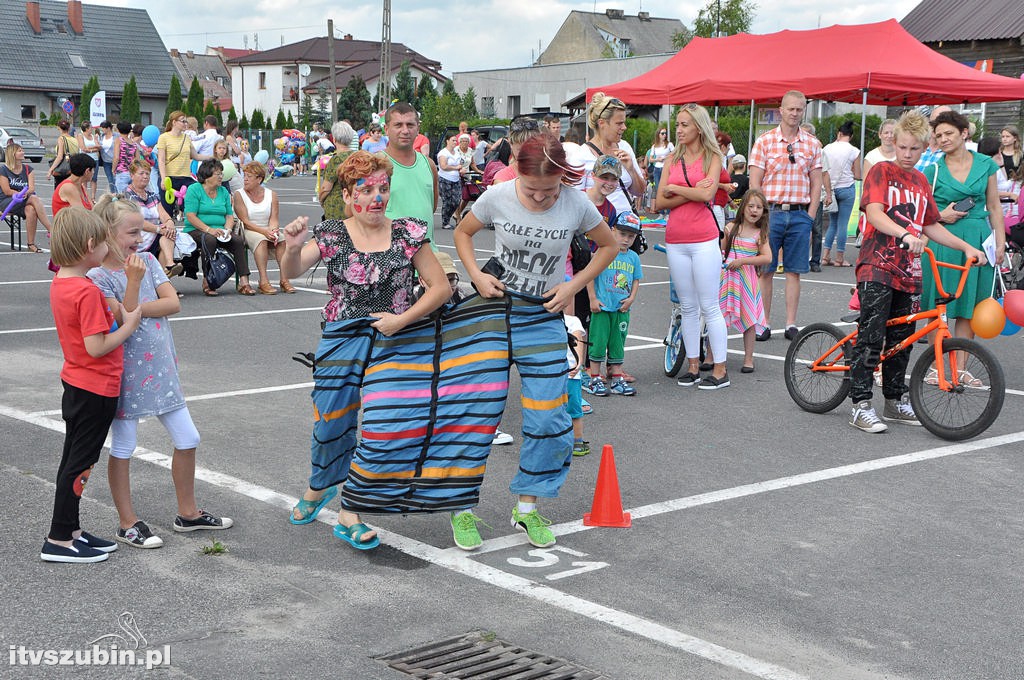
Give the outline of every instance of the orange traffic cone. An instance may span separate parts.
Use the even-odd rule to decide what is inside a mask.
[[[587,526],[616,527],[631,527],[631,514],[623,512],[612,446],[606,443],[603,449],[591,512],[583,515],[583,524]]]

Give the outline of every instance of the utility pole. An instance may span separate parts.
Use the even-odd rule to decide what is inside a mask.
[[[391,0],[383,0],[382,31],[380,61],[380,74],[378,84],[378,105],[380,110],[386,110],[390,103],[391,91]]]
[[[331,117],[330,126],[338,120],[337,109],[338,101],[338,97],[336,77],[336,67],[334,47],[334,32],[333,19],[328,19],[327,25],[328,33],[328,54],[331,89]]]

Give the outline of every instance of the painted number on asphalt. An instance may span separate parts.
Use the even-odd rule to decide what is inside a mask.
[[[560,559],[558,555],[553,554],[557,551],[575,557],[587,557],[587,554],[560,546],[550,548],[540,549],[532,549],[527,553],[532,559],[525,559],[517,557],[508,558],[507,562],[512,566],[531,568],[549,568],[559,563]],[[552,581],[562,579],[570,576],[600,569],[609,566],[609,563],[594,561],[574,561],[570,563],[573,568],[546,575],[545,578]]]

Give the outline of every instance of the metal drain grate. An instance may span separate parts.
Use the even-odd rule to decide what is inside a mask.
[[[389,666],[412,677],[436,680],[608,680],[604,676],[560,659],[554,658],[513,645],[481,631],[473,631],[466,634],[449,638],[397,653],[376,658]]]

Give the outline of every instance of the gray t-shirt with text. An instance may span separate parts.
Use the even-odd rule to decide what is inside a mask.
[[[521,204],[516,193],[517,180],[493,185],[473,204],[472,212],[484,225],[493,224],[495,229],[495,255],[505,267],[503,282],[509,290],[538,297],[566,279],[565,261],[573,234],[585,233],[602,223],[603,219],[595,206],[584,193],[573,188],[563,186],[554,206],[542,212],[532,212]]]

